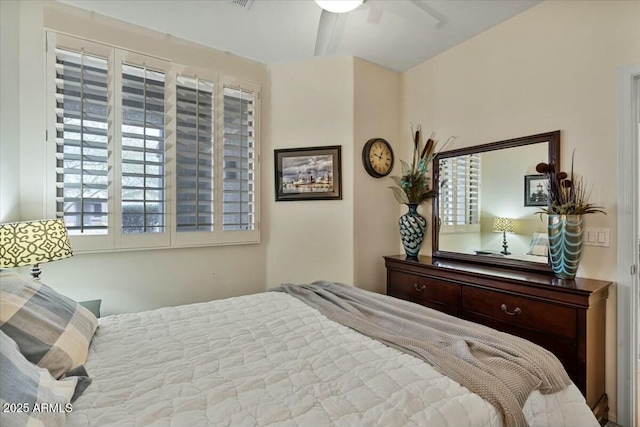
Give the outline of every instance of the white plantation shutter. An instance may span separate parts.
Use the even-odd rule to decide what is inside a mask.
[[[252,230],[256,229],[255,206],[255,169],[256,165],[255,134],[255,115],[256,95],[254,91],[225,86],[223,90],[224,113],[223,130],[223,231]]]
[[[466,177],[467,181],[467,206],[466,217],[468,221],[468,224],[480,224],[480,166],[481,158],[479,154],[474,154],[469,156],[468,160]]]
[[[145,67],[122,64],[122,100],[121,152],[122,159],[121,172],[122,232],[126,234],[135,233],[165,233],[165,164],[165,76],[163,72],[152,70]]]
[[[55,96],[56,188],[56,217],[64,219],[70,234],[106,234],[108,226],[108,138],[107,132],[108,114],[108,74],[107,59],[96,56],[70,50],[57,48],[55,52]]]
[[[213,70],[193,68],[118,48],[47,31],[47,149],[49,162],[47,168],[47,216],[55,215],[65,220],[75,249],[79,251],[93,251],[249,243],[259,242],[259,83],[228,77],[221,77]]]
[[[214,146],[214,87],[213,83],[194,78],[178,76],[177,81],[177,97],[176,176],[176,211],[177,221],[176,226],[178,232],[201,231],[213,231],[215,224],[214,217],[215,213],[214,202],[215,183],[214,166],[215,159]]]
[[[441,224],[441,230],[446,232],[463,231],[470,230],[466,226],[480,224],[480,156],[476,154],[440,159],[440,195],[439,212]]]
[[[453,163],[451,158],[447,158],[439,160],[439,183],[440,187],[439,194],[439,215],[440,225],[443,226],[452,225],[454,216],[454,206],[453,201],[454,197],[453,178]]]

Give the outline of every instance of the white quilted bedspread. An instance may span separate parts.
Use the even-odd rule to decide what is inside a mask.
[[[103,318],[92,342],[86,367],[94,382],[75,403],[68,419],[69,426],[272,426],[501,426],[500,416],[491,405],[455,382],[437,372],[429,365],[329,320],[314,309],[286,294],[271,292],[262,294]],[[598,426],[577,388],[573,385],[559,393],[546,397],[537,392],[531,395],[524,409],[531,426]]]

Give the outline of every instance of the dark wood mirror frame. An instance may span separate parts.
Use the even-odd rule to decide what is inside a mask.
[[[439,188],[439,163],[441,159],[471,154],[505,149],[546,142],[548,143],[548,163],[557,165],[560,161],[560,130],[556,131],[501,141],[443,152],[436,155],[433,161],[434,179],[434,188]],[[526,261],[453,252],[439,250],[439,233],[440,229],[439,212],[439,196],[432,200],[432,258],[438,258],[460,260],[481,264],[507,267],[522,270],[553,273],[549,262],[545,264]]]

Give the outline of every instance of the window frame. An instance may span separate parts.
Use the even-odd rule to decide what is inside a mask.
[[[171,239],[175,247],[209,246],[221,242],[221,237],[218,228],[219,221],[218,216],[218,208],[214,213],[214,230],[209,232],[189,231],[178,231],[176,226],[171,228]],[[217,107],[219,104],[219,74],[213,71],[177,65],[175,74],[177,83],[177,76],[182,76],[190,78],[206,80],[214,85],[213,101],[214,103],[214,124],[219,123],[220,112]],[[218,171],[220,167],[218,163],[219,157],[218,143],[220,140],[218,125],[214,131],[214,181],[215,185],[214,190],[214,206],[219,197],[218,192],[219,182]],[[177,136],[176,143],[171,146],[169,150],[169,155],[174,161],[175,166],[171,178],[170,198],[177,202]],[[171,99],[172,104],[177,106],[177,89]],[[177,115],[176,117],[173,133],[177,135]],[[174,202],[173,207],[177,206]]]
[[[254,93],[255,104],[254,113],[254,157],[253,161],[254,165],[253,176],[254,198],[253,202],[254,208],[254,226],[253,230],[234,230],[224,231],[222,226],[223,207],[219,209],[220,219],[221,244],[235,244],[242,243],[247,235],[255,236],[254,238],[259,239],[259,228],[260,222],[259,218],[260,196],[260,181],[259,176],[260,162],[260,85],[258,82],[254,82],[229,76],[221,76],[218,86],[220,90],[218,104],[222,106],[218,111],[222,118],[224,115],[224,105],[223,92],[225,87],[235,88]],[[217,145],[216,150],[218,154],[219,167],[217,169],[218,177],[216,182],[224,183],[223,169],[224,155],[224,141],[223,143],[224,126],[218,126],[220,144]],[[223,201],[223,185],[219,185],[218,199]]]
[[[45,87],[47,92],[45,109],[46,119],[46,139],[45,143],[46,151],[45,208],[46,218],[57,218],[57,196],[56,191],[58,187],[57,176],[57,141],[56,112],[56,47],[73,51],[85,51],[97,56],[106,58],[108,62],[107,78],[113,80],[113,67],[108,66],[115,60],[115,53],[113,49],[105,45],[53,32],[47,31],[46,36],[46,78]],[[84,235],[70,234],[70,238],[75,252],[92,251],[104,251],[115,247],[115,243],[113,230],[115,215],[115,191],[112,185],[108,185],[107,192],[108,196],[107,205],[107,233],[103,234]],[[108,170],[107,179],[109,184],[115,181],[115,172],[113,168],[113,149],[110,142],[114,140],[114,126],[107,126],[108,149]],[[107,122],[113,122],[115,113],[113,109],[109,109]],[[107,97],[113,97],[114,85],[107,87]]]
[[[114,171],[115,202],[114,229],[115,247],[121,249],[141,249],[171,246],[170,231],[173,224],[173,204],[168,191],[168,177],[174,175],[175,162],[167,158],[167,147],[175,145],[175,117],[169,109],[171,92],[169,84],[174,81],[172,77],[173,71],[170,62],[140,54],[115,48],[115,60],[113,65],[118,68],[114,70],[115,77],[114,98],[115,120],[113,125],[114,129],[114,151],[113,155],[114,161],[113,167]],[[164,194],[165,230],[161,233],[136,233],[128,234],[122,233],[122,168],[123,164],[122,157],[123,148],[122,143],[122,125],[123,121],[122,94],[123,88],[122,67],[124,65],[138,66],[163,72],[165,76],[165,111],[164,176]]]
[[[45,210],[47,217],[56,218],[56,190],[57,186],[56,157],[56,85],[56,48],[68,49],[106,58],[108,62],[108,88],[109,106],[107,135],[108,139],[108,172],[107,233],[92,235],[69,234],[75,252],[94,252],[140,250],[167,248],[213,246],[260,243],[260,198],[261,83],[256,81],[225,75],[213,69],[205,69],[182,64],[98,42],[46,30],[46,108],[46,147]],[[165,73],[165,133],[164,166],[165,231],[161,233],[122,234],[122,142],[122,63],[130,65],[148,67]],[[177,231],[177,167],[176,144],[177,118],[177,75],[205,80],[214,84],[214,177],[215,188],[214,199],[214,231]],[[253,230],[224,231],[222,226],[223,150],[224,114],[223,89],[224,85],[252,92],[255,100],[254,114],[253,205]]]

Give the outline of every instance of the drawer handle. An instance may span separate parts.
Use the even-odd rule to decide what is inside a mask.
[[[518,307],[515,308],[513,312],[509,312],[506,305],[502,303],[501,307],[502,311],[511,316],[513,316],[521,314],[521,309]]]
[[[417,283],[414,283],[414,288],[415,286],[416,291],[421,292],[426,289],[426,285],[424,285],[424,284],[420,287],[419,288]]]

